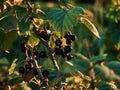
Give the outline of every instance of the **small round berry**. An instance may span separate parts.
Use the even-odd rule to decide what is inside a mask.
[[[45,31],[41,31],[39,34],[39,36],[45,40],[49,39],[48,38],[48,36],[46,32]]]
[[[38,75],[38,72],[36,68],[35,69],[34,67],[33,72],[34,75]]]
[[[39,54],[40,58],[44,58],[48,55],[46,55],[46,51],[41,51]]]
[[[67,60],[69,60],[73,59],[73,56],[69,54],[68,56],[67,54]]]
[[[25,69],[31,70],[32,68],[31,64],[26,64],[25,67]]]
[[[70,53],[72,49],[71,46],[65,46],[64,50],[66,53]]]
[[[34,59],[39,60],[39,53],[40,52],[36,51],[33,53]]]
[[[25,70],[24,67],[20,66],[22,67],[19,67],[19,73],[23,74]]]
[[[73,41],[69,38],[66,38],[66,44],[71,44],[72,42]]]
[[[62,50],[61,48],[55,48],[55,54],[57,55],[61,55],[63,51]]]
[[[44,77],[48,77],[49,73],[49,71],[48,70],[44,70],[43,69],[42,74]]]
[[[60,55],[64,58],[67,57],[67,53],[65,52],[64,52]]]
[[[65,32],[64,38],[69,38],[71,34],[71,32]]]
[[[73,41],[75,41],[77,37],[74,35],[70,35],[70,39]]]
[[[57,46],[61,46],[62,42],[60,38],[56,39],[55,43],[56,45]]]

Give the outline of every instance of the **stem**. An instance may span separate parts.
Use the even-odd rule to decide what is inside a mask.
[[[91,83],[90,88],[91,86],[92,90],[95,90],[95,79],[94,68],[91,68],[89,72],[91,79]],[[87,39],[86,39],[83,41],[86,47],[86,49],[88,53],[88,57],[91,58],[92,55],[91,55],[89,43]],[[93,67],[93,62],[90,62],[90,67]]]

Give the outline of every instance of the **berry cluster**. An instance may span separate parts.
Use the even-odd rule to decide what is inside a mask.
[[[66,46],[63,47],[62,44],[62,38],[57,38],[55,42],[55,44],[56,46],[54,51],[56,55],[60,55],[64,58],[68,58],[66,59],[69,60],[73,59],[73,57],[70,53],[72,50],[72,42],[76,40],[76,36],[70,32],[66,32],[64,36],[64,37],[66,41]]]

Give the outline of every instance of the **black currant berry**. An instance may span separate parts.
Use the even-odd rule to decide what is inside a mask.
[[[57,46],[61,46],[62,42],[60,38],[56,39],[55,43],[56,45]]]
[[[49,71],[47,70],[43,70],[42,73],[43,76],[46,77],[49,75]]]
[[[31,64],[26,64],[25,67],[25,69],[31,70],[32,68]]]
[[[64,50],[66,53],[70,53],[72,49],[71,46],[65,46]]]
[[[46,55],[46,51],[41,51],[39,54],[40,58],[44,58],[48,55]]]
[[[37,60],[39,60],[39,52],[37,51],[36,50],[33,54],[34,58]]]
[[[73,41],[69,38],[66,38],[66,44],[71,44],[72,42]]]
[[[64,52],[60,55],[64,58],[67,57],[67,53],[65,52]]]
[[[22,43],[21,46],[21,52],[26,53],[26,50],[25,43]]]
[[[62,50],[61,48],[55,48],[55,54],[57,55],[61,55],[63,51]]]
[[[19,73],[23,74],[25,70],[24,67],[20,66],[22,67],[19,67]]]
[[[69,60],[73,59],[73,56],[69,54],[68,56],[67,54],[67,60]]]
[[[71,34],[71,32],[65,32],[64,38],[69,38]]]
[[[38,72],[36,68],[35,69],[34,67],[33,72],[34,75],[38,75]]]
[[[77,40],[76,39],[76,36],[74,35],[70,35],[70,39],[73,41]]]
[[[45,31],[41,31],[39,34],[39,36],[45,40],[49,39],[48,38],[48,36],[46,32]]]

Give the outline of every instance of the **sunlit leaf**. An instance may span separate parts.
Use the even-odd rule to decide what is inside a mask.
[[[31,29],[29,39],[27,43],[29,44],[27,45],[31,45],[29,46],[33,47],[37,45],[38,45],[39,41],[38,37],[37,37],[33,31]]]
[[[100,38],[99,34],[96,28],[92,22],[86,18],[80,17],[80,19],[81,23],[82,23],[93,33],[96,37]]]
[[[9,75],[10,75],[14,72],[14,68],[15,70],[17,63],[16,65],[17,59],[14,59],[10,67],[9,71]]]

